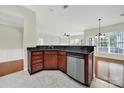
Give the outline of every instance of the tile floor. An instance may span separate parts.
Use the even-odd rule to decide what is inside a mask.
[[[79,83],[78,83],[63,73],[59,71],[42,71],[38,73],[34,74],[30,76],[28,72],[26,71],[22,71],[12,74],[6,76],[0,77],[0,88],[85,88],[87,87],[83,85]],[[113,85],[98,79],[95,79],[92,81],[91,88],[117,88],[117,87]]]

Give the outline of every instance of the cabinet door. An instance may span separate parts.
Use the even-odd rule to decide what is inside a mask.
[[[59,70],[60,70],[66,73],[66,67],[67,63],[66,60],[67,60],[66,56],[62,55],[59,55],[59,59],[58,64]]]
[[[109,75],[108,76],[109,72],[108,70],[109,66],[108,68],[109,64],[110,63],[102,61],[98,61],[98,67],[97,65],[98,69],[98,73],[97,73],[99,78],[103,79],[104,80],[108,80],[108,77]]]
[[[123,65],[119,64],[111,63],[109,65],[109,70],[110,76],[109,74],[110,78],[109,76],[109,81],[114,84],[118,85],[122,87],[124,87],[123,85],[124,81],[124,75],[123,77],[124,73],[124,70]]]
[[[30,58],[31,64],[30,63],[31,67],[30,65],[31,69],[30,71],[32,71],[29,73],[35,73],[33,72],[41,71],[43,68],[43,52],[42,51],[38,52],[39,51],[35,51],[31,53],[31,60]]]
[[[76,79],[81,82],[84,83],[85,83],[84,80],[85,80],[84,77],[85,79],[84,74],[85,74],[84,71],[84,59],[81,59],[77,58],[76,61]]]
[[[57,55],[51,54],[45,54],[44,57],[44,69],[57,69],[57,63],[58,59],[57,61]]]
[[[43,69],[43,63],[40,63],[32,65],[32,73],[39,71]]]

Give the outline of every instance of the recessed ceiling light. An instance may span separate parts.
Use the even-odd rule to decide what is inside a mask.
[[[124,16],[124,13],[121,13],[120,16]]]
[[[55,11],[53,10],[55,9],[50,9],[51,12]]]

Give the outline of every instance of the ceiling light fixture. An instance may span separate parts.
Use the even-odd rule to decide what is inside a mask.
[[[98,19],[99,23],[99,33],[94,37],[96,38],[100,38],[98,39],[102,38],[105,38],[105,34],[102,34],[101,31],[101,19]]]
[[[64,34],[64,38],[65,36],[68,40],[68,44],[70,45],[70,36],[72,35],[65,33]]]
[[[124,13],[121,13],[120,16],[124,16]]]
[[[64,37],[65,37],[69,38],[70,36],[70,34],[64,33]]]
[[[69,7],[68,5],[64,5],[63,8],[65,9]]]
[[[101,31],[101,19],[98,19],[99,23],[99,33],[94,37],[97,38],[98,42],[98,46],[102,45],[101,44],[100,41],[101,43],[101,38],[105,38],[105,34],[102,34]]]
[[[53,10],[55,9],[50,9],[51,12],[55,11]]]

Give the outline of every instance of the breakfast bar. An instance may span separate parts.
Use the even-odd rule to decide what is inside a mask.
[[[61,46],[53,45],[55,46],[49,45],[51,46],[41,46],[31,47],[27,48],[28,54],[28,70],[31,75],[40,71],[45,70],[59,70],[66,74],[73,79],[80,83],[85,85],[90,86],[91,82],[93,78],[93,60],[94,46]]]

